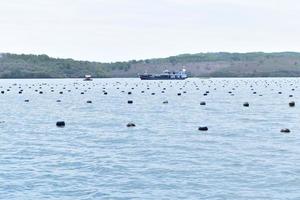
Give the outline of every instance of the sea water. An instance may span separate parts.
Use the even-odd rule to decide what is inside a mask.
[[[182,81],[142,81],[138,79],[95,79],[89,83],[78,79],[56,79],[0,80],[0,90],[5,92],[0,95],[0,199],[48,199],[52,200],[97,199],[210,199],[214,200],[229,199],[239,200],[260,199],[300,199],[300,101],[300,79],[285,78],[253,79],[203,79],[192,78]],[[65,121],[66,126],[62,128],[56,126],[56,121]],[[199,126],[207,126],[209,131],[198,131]],[[287,134],[279,132],[284,128],[290,129],[291,133]],[[296,107],[289,107],[289,101],[296,101]],[[125,127],[128,122],[135,123],[135,127]],[[243,102],[249,102],[250,107],[243,107]],[[205,101],[207,105],[200,105],[200,101]],[[132,100],[134,104],[128,104],[127,100]],[[92,103],[86,103],[89,99]]]

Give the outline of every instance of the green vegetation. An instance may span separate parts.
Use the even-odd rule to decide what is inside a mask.
[[[160,72],[167,68],[170,70],[177,70],[184,66],[190,72],[192,76],[217,77],[255,77],[260,76],[264,77],[279,76],[300,76],[300,53],[289,52],[277,53],[265,53],[261,52],[247,53],[231,53],[222,52],[218,53],[210,53],[184,54],[165,58],[141,60],[134,60],[126,62],[102,63],[97,62],[79,61],[71,59],[63,59],[51,58],[46,55],[34,55],[0,54],[0,78],[78,78],[82,77],[86,74],[90,74],[94,77],[136,77],[137,73],[142,73],[147,70],[149,72]]]

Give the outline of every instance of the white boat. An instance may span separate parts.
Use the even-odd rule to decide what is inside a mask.
[[[145,73],[139,76],[141,80],[183,80],[189,77],[187,76],[186,72],[187,71],[183,68],[182,70],[174,72],[169,72],[171,71],[166,70],[161,74],[151,74]]]
[[[92,81],[92,76],[90,75],[85,75],[84,81]]]

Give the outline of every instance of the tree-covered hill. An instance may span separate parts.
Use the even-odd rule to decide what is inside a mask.
[[[300,76],[300,53],[291,52],[275,53],[264,53],[260,52],[250,53],[229,53],[222,52],[218,53],[210,53],[186,54],[164,58],[140,60],[135,60],[124,62],[105,63],[84,61],[78,61],[71,59],[64,59],[52,58],[46,55],[21,55],[5,53],[0,55],[0,78],[77,78],[82,77],[86,74],[90,74],[94,77],[137,77],[137,74],[146,71],[150,73],[159,73],[166,69],[171,70],[178,70],[185,66],[190,75],[198,77],[258,77]]]

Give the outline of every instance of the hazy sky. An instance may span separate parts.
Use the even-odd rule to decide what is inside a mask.
[[[295,0],[0,0],[0,52],[47,54],[54,57],[71,58],[84,60],[107,61],[117,61],[146,58],[163,57],[185,53],[229,51],[234,52],[265,51],[269,52],[282,51],[300,51],[300,0]]]

